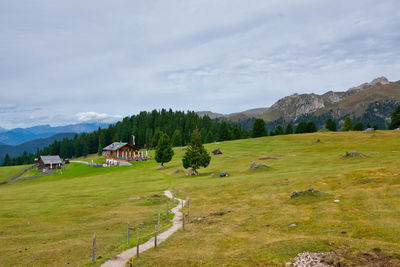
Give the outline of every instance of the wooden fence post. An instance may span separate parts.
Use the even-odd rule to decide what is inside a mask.
[[[166,220],[168,224],[169,221],[169,199],[167,198],[166,213]]]
[[[187,223],[189,223],[189,209],[190,197],[187,201]]]
[[[160,230],[160,211],[158,214],[158,225],[157,223],[158,226],[158,230]]]
[[[128,221],[127,226],[127,244],[131,243],[130,242],[130,224]]]
[[[92,259],[92,264],[96,263],[95,262],[96,248],[96,233],[94,233],[93,240],[93,244]]]
[[[136,256],[139,257],[139,226],[137,229],[137,247]]]
[[[155,224],[155,237],[154,241],[155,243],[154,244],[156,249],[157,247],[157,227]]]
[[[185,215],[182,211],[182,217],[183,215],[182,220],[182,229],[185,230]]]

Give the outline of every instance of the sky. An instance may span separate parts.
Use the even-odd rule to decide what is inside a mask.
[[[177,110],[211,111],[226,114],[261,107],[268,107],[282,97],[296,93],[323,93],[330,90],[342,91],[383,75],[392,81],[400,80],[400,1],[354,0],[350,1],[334,0],[274,1],[196,0],[130,1],[76,0],[30,0],[12,1],[0,0],[0,127],[9,128],[48,124],[53,126],[84,122],[112,122],[140,112],[163,108]]]

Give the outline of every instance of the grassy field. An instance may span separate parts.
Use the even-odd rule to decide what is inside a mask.
[[[400,257],[400,131],[379,131],[374,134],[356,133],[320,133],[269,137],[234,141],[206,145],[208,151],[219,147],[224,155],[212,156],[210,167],[200,170],[201,176],[187,178],[183,173],[173,174],[174,170],[181,169],[182,150],[177,149],[173,161],[167,164],[167,169],[158,171],[156,161],[138,162],[129,167],[92,168],[83,164],[69,164],[64,175],[56,174],[33,180],[19,182],[0,186],[0,265],[50,265],[84,265],[90,261],[92,235],[97,232],[99,263],[122,250],[125,242],[126,222],[136,225],[143,221],[144,234],[152,232],[158,211],[165,209],[165,199],[161,197],[163,190],[174,188],[180,198],[191,197],[191,222],[185,231],[179,231],[157,249],[144,252],[136,262],[140,266],[280,266],[302,251],[329,251],[344,247],[353,252],[371,252],[375,248],[380,248],[385,255]],[[302,191],[313,187],[321,192],[315,196],[304,195],[291,200],[290,195],[294,190]],[[345,152],[354,150],[362,152],[366,158],[340,158]],[[249,165],[253,160],[270,165],[269,169],[250,170]],[[229,177],[220,178],[210,175],[228,171]],[[0,168],[0,173],[6,173],[10,171]],[[143,197],[134,201],[136,196]]]
[[[1,167],[0,168],[0,183],[1,183],[17,175],[30,166],[32,165],[21,165],[19,166]]]

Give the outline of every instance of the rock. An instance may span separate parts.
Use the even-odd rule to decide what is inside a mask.
[[[288,226],[289,227],[296,227],[297,225],[297,223],[293,223]]]
[[[368,128],[363,131],[366,133],[370,133],[375,131],[375,129],[373,128]]]
[[[252,169],[265,168],[269,168],[271,167],[267,165],[262,163],[256,162],[252,161],[254,162],[251,162],[250,167]]]
[[[196,176],[200,174],[196,171],[197,170],[192,169],[190,169],[187,173],[186,175],[189,176]]]
[[[157,168],[158,170],[163,169],[165,169],[165,166],[161,166],[163,165],[160,166]]]
[[[335,199],[337,200],[332,201],[336,203],[340,202],[340,200]]]
[[[358,157],[365,158],[365,155],[363,153],[355,151],[350,151],[352,152],[346,152],[345,155],[342,156],[342,158],[351,157]]]
[[[214,177],[217,175],[214,173],[213,173],[209,176]]]
[[[296,191],[292,191],[294,192],[290,195],[291,198],[295,197],[299,195],[299,192],[295,190]]]
[[[136,200],[140,200],[142,198],[139,196],[135,196],[137,197],[132,197],[127,200],[131,200],[130,201]]]
[[[182,173],[185,171],[177,169],[172,173],[175,174]]]

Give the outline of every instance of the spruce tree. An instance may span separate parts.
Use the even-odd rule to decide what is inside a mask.
[[[306,132],[309,133],[317,132],[317,128],[316,125],[313,121],[309,121],[307,124],[306,128]]]
[[[352,120],[350,117],[346,117],[345,122],[344,120],[344,125],[342,129],[342,131],[349,131],[353,129],[353,125]]]
[[[198,129],[197,129],[193,132],[191,140],[188,146],[184,156],[182,160],[183,166],[185,169],[190,168],[192,168],[192,172],[188,172],[195,175],[198,175],[197,169],[201,168],[199,167],[204,167],[204,168],[208,166],[211,160],[211,156],[210,155],[204,147],[201,141],[201,137],[199,133]]]
[[[336,121],[334,121],[330,118],[329,118],[326,123],[325,127],[330,131],[337,131],[337,126],[335,122]]]
[[[177,147],[182,146],[182,135],[180,130],[176,129],[173,134],[171,139],[172,145],[173,147]]]
[[[297,134],[302,133],[306,133],[307,131],[307,123],[303,121],[299,123],[296,128],[296,132],[295,133]]]
[[[285,133],[284,132],[283,129],[281,125],[278,125],[275,130],[275,134],[277,135],[281,135]]]
[[[205,141],[206,139],[205,143],[211,143],[215,141],[215,139],[213,134],[210,130],[207,135]]]
[[[265,123],[263,119],[261,118],[257,118],[254,122],[253,126],[252,135],[253,138],[258,137],[265,136],[266,134]]]
[[[395,129],[400,127],[400,105],[396,107],[392,114],[391,119],[391,123],[389,127],[389,129]]]
[[[362,131],[364,130],[364,126],[362,122],[359,122],[355,124],[353,128],[354,131]]]
[[[224,121],[223,121],[220,126],[218,133],[218,140],[221,141],[230,140],[230,135],[228,126],[226,122]]]
[[[289,123],[286,128],[285,133],[286,134],[293,134],[293,128],[291,124]]]
[[[158,143],[155,150],[155,158],[156,162],[161,163],[161,166],[164,167],[164,163],[171,161],[172,157],[173,157],[174,153],[170,139],[167,134],[161,132],[160,137]]]
[[[3,166],[10,166],[11,164],[11,162],[10,157],[8,153],[6,153],[3,163]]]

